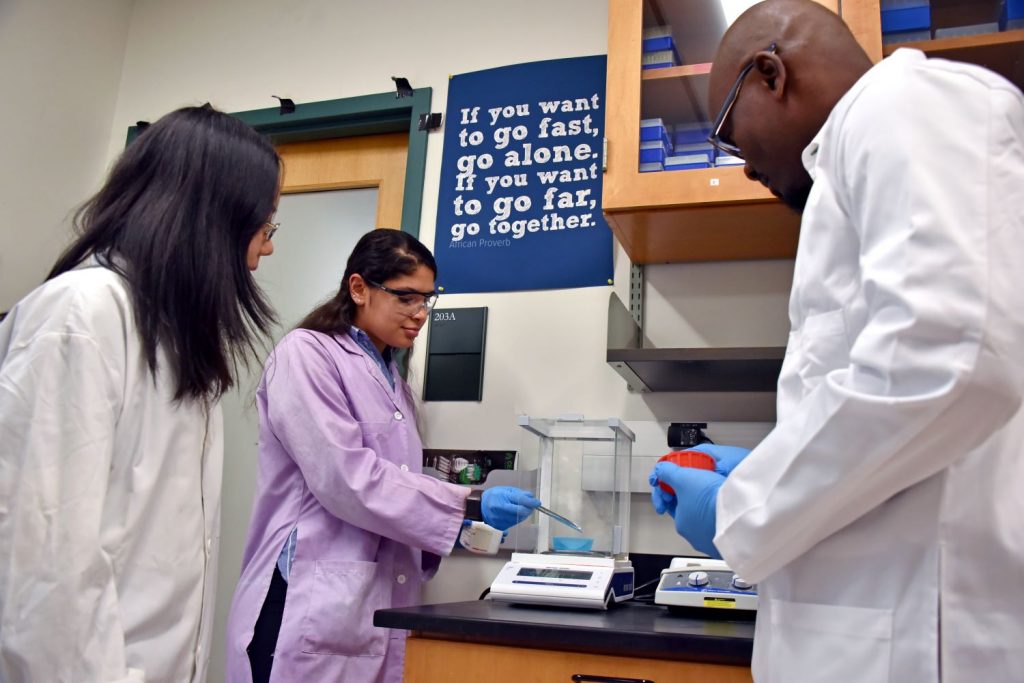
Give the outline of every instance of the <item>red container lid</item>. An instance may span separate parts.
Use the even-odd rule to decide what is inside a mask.
[[[659,462],[664,461],[673,463],[681,467],[687,467],[715,471],[716,467],[716,461],[712,456],[699,451],[689,450],[672,451],[659,458]],[[663,482],[659,482],[660,488],[673,496],[676,492],[669,486]]]

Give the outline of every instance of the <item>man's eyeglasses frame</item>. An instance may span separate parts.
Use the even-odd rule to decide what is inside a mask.
[[[743,155],[740,149],[734,144],[721,139],[720,134],[734,106],[743,83],[748,75],[756,64],[756,54],[744,67],[740,72],[736,80],[724,100],[723,105],[712,126],[712,131],[707,140],[721,152],[743,159]],[[774,41],[765,51],[771,54],[777,54],[777,45]]]

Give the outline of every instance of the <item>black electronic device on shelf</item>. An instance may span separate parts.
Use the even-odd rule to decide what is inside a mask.
[[[713,441],[702,431],[708,427],[707,423],[670,423],[667,434],[667,445],[673,449],[683,449],[690,448],[705,443],[713,443]]]

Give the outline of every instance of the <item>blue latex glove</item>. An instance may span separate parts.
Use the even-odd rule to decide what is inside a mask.
[[[670,462],[658,462],[649,478],[652,489],[652,503],[657,514],[668,514],[674,518],[675,528],[696,550],[717,559],[722,558],[712,542],[716,531],[716,505],[718,492],[726,478],[719,473],[700,469],[680,467]],[[676,496],[665,492],[658,484],[663,481],[675,490]]]
[[[712,456],[716,462],[716,472],[723,476],[728,476],[731,472],[752,450],[741,447],[707,443],[706,443],[684,449],[698,451]]]
[[[542,503],[532,493],[515,487],[507,486],[499,486],[483,490],[481,501],[481,510],[484,522],[498,530],[505,531],[529,517],[535,508],[539,507]]]

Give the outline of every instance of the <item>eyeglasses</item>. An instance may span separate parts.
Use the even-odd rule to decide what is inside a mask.
[[[272,222],[265,222],[264,225],[264,236],[267,241],[271,240],[278,230],[281,224]]]
[[[420,310],[430,311],[437,302],[437,291],[424,292],[402,289],[392,289],[381,284],[364,278],[365,282],[371,286],[396,297],[399,309],[404,314],[411,317],[418,314]]]
[[[708,141],[719,150],[729,155],[744,158],[742,152],[736,145],[721,138],[720,134],[731,111],[734,106],[744,80],[755,65],[756,56],[741,70],[735,82],[729,92],[718,115],[713,123],[711,135],[708,137]],[[777,45],[773,41],[766,51],[771,54],[777,54]]]

